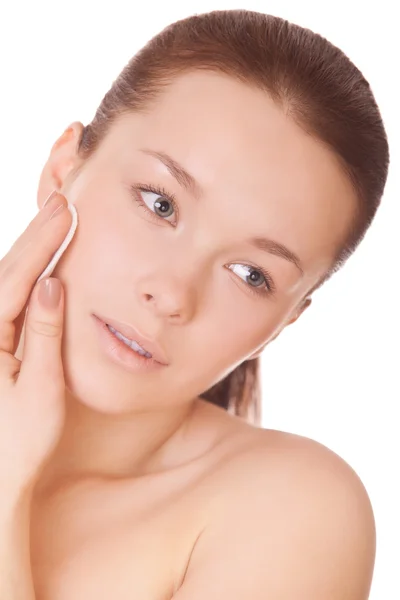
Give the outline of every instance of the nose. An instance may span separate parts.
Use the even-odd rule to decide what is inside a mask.
[[[152,280],[142,281],[139,285],[139,289],[140,301],[145,309],[153,311],[155,315],[161,318],[169,320],[172,324],[183,324],[191,320],[195,313],[196,299],[196,295],[193,283],[184,276],[180,277],[170,274],[166,277],[159,274]]]

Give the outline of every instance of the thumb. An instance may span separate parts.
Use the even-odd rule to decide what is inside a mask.
[[[61,282],[55,278],[46,278],[36,285],[32,293],[26,317],[24,344],[22,362],[18,379],[17,385],[22,386],[31,393],[52,393],[59,391],[65,387],[61,351],[61,345],[64,316],[64,292]]]

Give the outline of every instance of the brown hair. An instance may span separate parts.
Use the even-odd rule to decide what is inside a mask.
[[[123,113],[146,110],[175,76],[191,70],[202,69],[223,73],[263,90],[302,128],[321,141],[334,152],[352,183],[358,199],[357,211],[346,238],[340,246],[331,268],[306,296],[312,293],[343,265],[362,240],[374,217],[383,193],[388,171],[389,155],[387,139],[380,113],[369,85],[361,73],[343,52],[318,34],[277,17],[245,10],[212,11],[186,18],[171,24],[153,38],[130,60],[103,99],[91,123],[84,128],[79,147],[80,156],[85,159],[94,152],[115,120]],[[244,362],[221,381],[202,394],[203,398],[259,425],[261,416],[260,362],[258,358]]]

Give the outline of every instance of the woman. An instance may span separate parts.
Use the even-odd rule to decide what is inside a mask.
[[[0,513],[1,569],[0,596],[12,600],[87,598],[209,600],[224,598],[358,600],[368,598],[375,553],[374,518],[365,488],[350,467],[334,453],[310,439],[260,428],[258,361],[263,348],[310,306],[312,293],[340,268],[362,239],[378,208],[387,176],[389,150],[381,117],[367,82],[343,53],[318,35],[277,18],[246,11],[219,11],[185,19],[166,28],[130,61],[103,100],[91,124],[73,123],[54,144],[41,176],[38,193],[39,208],[54,188],[76,206],[80,223],[73,242],[57,266],[52,281],[61,282],[61,302],[53,308],[40,303],[41,288],[34,283],[65,236],[71,222],[68,210],[48,219],[65,198],[55,194],[2,261],[0,272],[1,421],[0,472],[4,489]]]

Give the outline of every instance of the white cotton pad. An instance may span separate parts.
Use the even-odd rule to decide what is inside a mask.
[[[37,282],[41,281],[43,278],[50,277],[55,267],[63,254],[67,248],[73,237],[77,228],[78,222],[78,217],[76,209],[74,205],[68,202],[68,208],[72,216],[72,222],[69,230],[64,240],[58,249],[55,253],[47,266],[38,279]]]

